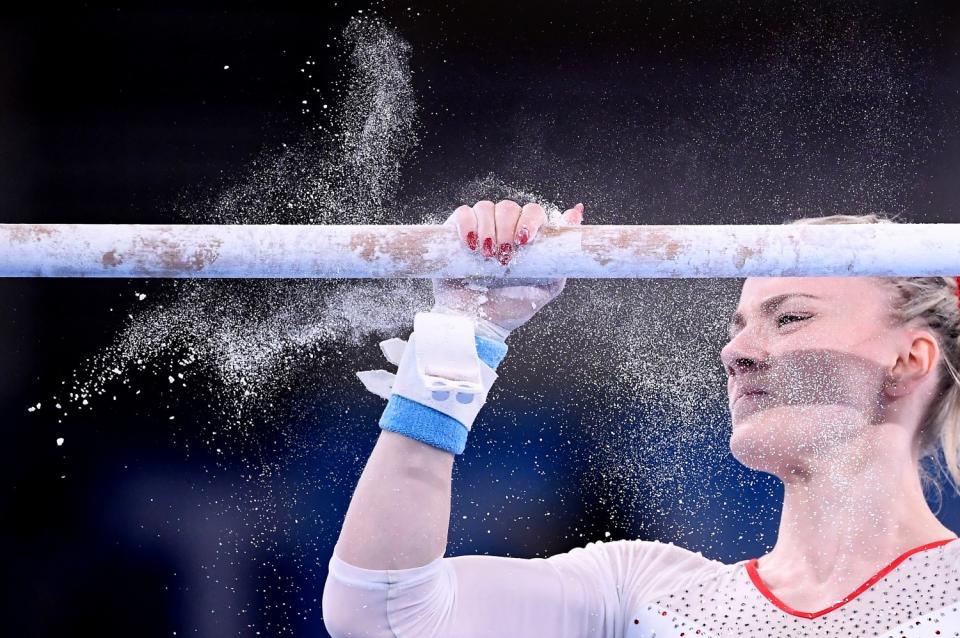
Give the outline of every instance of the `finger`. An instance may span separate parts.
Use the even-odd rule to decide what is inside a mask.
[[[575,207],[564,212],[562,218],[565,224],[570,225],[578,225],[582,223],[584,206],[582,203],[578,203]]]
[[[510,260],[514,246],[513,241],[516,230],[517,223],[521,213],[521,206],[512,200],[502,200],[495,205],[495,214],[497,249],[497,255],[501,264],[506,265]]]
[[[521,246],[527,244],[536,234],[539,229],[547,220],[546,212],[540,204],[532,203],[528,203],[523,208],[519,219],[517,223],[517,229],[516,243]]]
[[[494,205],[492,201],[486,200],[482,200],[474,203],[473,210],[476,216],[478,240],[481,247],[481,252],[484,257],[494,257],[495,228]]]
[[[463,241],[471,251],[475,251],[478,245],[477,236],[477,219],[473,209],[470,206],[462,205],[455,210],[451,218],[456,223],[461,241]]]

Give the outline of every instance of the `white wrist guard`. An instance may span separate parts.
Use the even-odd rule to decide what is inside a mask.
[[[415,316],[414,331],[407,342],[394,337],[379,344],[388,361],[399,366],[395,375],[381,369],[357,372],[358,376],[368,390],[386,399],[395,394],[437,410],[457,420],[469,430],[478,413],[486,401],[487,395],[498,375],[496,371],[478,358],[474,330],[474,321],[468,317],[434,312],[420,312]]]

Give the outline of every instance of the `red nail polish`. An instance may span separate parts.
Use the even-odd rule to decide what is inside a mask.
[[[484,238],[483,247],[483,255],[486,257],[493,257],[493,249],[492,238]]]
[[[500,251],[499,260],[502,265],[506,265],[510,261],[512,254],[512,244],[506,243],[502,243],[500,246]]]
[[[473,231],[469,231],[467,237],[467,243],[470,250],[476,250],[477,244],[477,233]]]
[[[525,225],[521,230],[519,234],[518,239],[520,245],[524,245],[528,242],[529,238],[529,233],[528,229]]]

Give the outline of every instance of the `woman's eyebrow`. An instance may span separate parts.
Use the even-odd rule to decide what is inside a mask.
[[[814,299],[821,299],[818,296],[805,293],[787,293],[774,296],[762,302],[760,306],[763,314],[767,315],[773,312],[788,299],[792,297],[802,297]],[[728,332],[732,338],[734,331],[745,326],[745,320],[743,314],[738,310],[733,314],[728,327]]]

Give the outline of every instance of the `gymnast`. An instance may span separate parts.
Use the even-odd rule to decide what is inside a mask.
[[[452,467],[507,353],[506,338],[562,292],[566,280],[499,280],[499,285],[478,286],[465,280],[434,279],[434,307],[417,314],[409,340],[389,339],[380,348],[397,369],[357,373],[368,389],[389,400],[379,423],[382,430],[357,485],[332,556],[322,602],[324,621],[331,636],[360,638],[605,637],[960,636],[960,544],[929,508],[922,487],[936,478],[921,462],[929,456],[954,488],[960,480],[960,277],[774,277],[745,279],[720,359],[726,374],[732,425],[730,450],[739,463],[779,477],[785,487],[776,545],[764,556],[727,565],[671,543],[640,540],[600,541],[546,558],[444,556],[450,516]],[[458,207],[446,222],[457,227],[464,251],[505,264],[534,240],[548,218],[542,206],[505,200]],[[800,224],[891,224],[893,220],[867,215],[799,219]],[[562,213],[562,224],[580,224],[584,216],[582,204]],[[590,330],[588,319],[570,322],[569,330]]]

